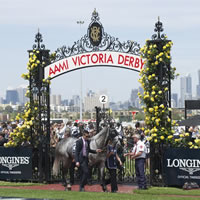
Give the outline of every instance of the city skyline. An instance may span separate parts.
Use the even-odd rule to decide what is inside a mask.
[[[178,95],[178,102],[179,107],[183,107],[184,105],[183,101],[186,100],[200,98],[200,69],[199,69],[196,74],[198,76],[198,80],[196,84],[193,83],[194,79],[191,75],[191,73],[186,74],[185,76],[181,76],[179,77],[180,81],[180,92],[171,91],[172,97],[174,93]],[[91,91],[97,93],[98,93],[99,97],[102,94],[106,94],[108,97],[110,102],[121,102],[130,101],[131,103],[131,99],[132,91],[134,90],[138,90],[140,86],[139,84],[137,88],[133,88],[128,92],[127,90],[127,94],[128,98],[126,99],[120,100],[116,100],[110,95],[110,91],[104,88],[101,88],[101,90],[88,88],[88,89],[83,92],[83,98],[86,97],[88,92]],[[73,99],[73,96],[80,96],[80,91],[71,94],[71,96],[66,96],[61,93],[53,93],[51,89],[51,95],[58,95],[62,96],[62,100],[66,100]],[[19,88],[26,88],[26,86],[25,85],[21,85],[17,87],[8,87],[5,91],[5,95],[0,97],[6,100],[7,91],[12,90],[19,90]],[[22,95],[21,93],[20,97]]]
[[[28,60],[28,55],[27,50],[32,48],[38,28],[43,36],[43,44],[53,52],[59,47],[64,45],[71,46],[85,34],[86,34],[88,26],[91,21],[91,15],[95,7],[99,15],[105,32],[119,39],[121,42],[131,40],[138,42],[142,48],[145,43],[146,39],[150,39],[154,32],[154,26],[159,16],[164,28],[164,32],[174,44],[172,48],[172,66],[177,67],[177,72],[184,76],[189,73],[193,79],[193,93],[196,89],[197,79],[197,72],[200,67],[200,61],[198,53],[200,47],[198,44],[200,40],[198,33],[200,22],[200,15],[199,10],[200,6],[200,2],[196,0],[186,1],[187,0],[177,1],[169,0],[164,6],[157,0],[140,0],[142,1],[128,0],[120,1],[116,0],[104,1],[106,0],[98,1],[87,0],[85,1],[75,0],[69,4],[63,0],[58,0],[55,7],[55,1],[48,0],[41,1],[37,0],[33,1],[18,0],[14,1],[8,0],[2,0],[0,9],[1,37],[1,45],[0,52],[2,57],[1,70],[2,74],[0,92],[0,96],[5,96],[5,91],[8,86],[17,87],[22,84],[29,84],[21,78],[21,74],[27,72],[26,67]],[[124,101],[128,99],[132,89],[139,87],[139,73],[127,70],[123,70],[115,68],[102,68],[86,69],[82,70],[83,80],[83,92],[85,93],[87,89],[97,90],[108,89],[110,98],[115,101],[119,100]],[[51,83],[52,92],[56,94],[62,94],[65,98],[80,93],[80,71],[76,71],[57,78]],[[172,83],[172,92],[180,94],[180,77]],[[85,22],[81,25],[77,24],[78,19]],[[34,12],[36,9],[38,14],[29,14]],[[111,14],[110,9],[116,10]]]

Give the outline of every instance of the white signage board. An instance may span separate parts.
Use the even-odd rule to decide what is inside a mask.
[[[85,53],[68,57],[51,64],[45,67],[45,79],[49,78],[51,79],[56,77],[62,74],[79,69],[88,67],[105,66],[116,67],[134,70],[139,72],[144,66],[144,59],[143,59],[139,56],[131,54],[126,53],[116,52],[104,51],[106,52],[97,52]]]
[[[108,102],[108,96],[106,95],[100,95],[99,99],[100,103],[105,104]]]

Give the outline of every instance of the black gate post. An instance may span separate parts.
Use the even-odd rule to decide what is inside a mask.
[[[164,186],[164,179],[165,175],[163,173],[163,160],[162,162],[165,145],[161,143],[161,144],[150,143],[150,183],[151,185],[155,185]],[[163,62],[159,63],[158,68],[156,73],[156,77],[158,77],[158,84],[160,87],[162,91],[164,96],[163,97],[158,104],[163,104],[166,108],[171,108],[171,71],[170,73],[171,68],[170,63],[166,63]],[[155,30],[153,31],[158,32],[152,36],[152,40],[147,41],[147,45],[154,45],[156,44],[158,52],[163,52],[163,47],[171,40],[166,40],[164,34],[161,35],[162,30],[163,32],[163,28],[162,24],[158,18],[158,21],[155,25]],[[163,128],[166,126],[166,122],[161,122]],[[171,120],[171,110],[169,110],[168,115]],[[165,88],[169,88],[166,91]]]
[[[46,50],[44,44],[40,44],[43,42],[42,37],[39,30],[35,37],[35,43],[37,43],[33,45],[33,50],[28,50],[29,54],[33,52],[36,56],[37,62],[37,66],[34,73],[30,74],[29,86],[31,95],[30,96],[30,106],[34,109],[36,104],[38,107],[38,115],[35,121],[36,126],[33,128],[31,130],[32,141],[31,142],[33,147],[36,148],[37,158],[37,166],[33,166],[37,169],[37,179],[41,182],[50,180],[50,154],[49,156],[50,148],[50,113],[49,90],[49,86],[48,82],[44,80],[44,67],[50,63],[49,58],[49,54],[50,50]],[[33,141],[33,134],[37,139],[37,141]]]
[[[100,130],[99,126],[101,119],[101,112],[100,114],[101,108],[96,106],[95,108],[96,110],[96,131],[98,134]]]

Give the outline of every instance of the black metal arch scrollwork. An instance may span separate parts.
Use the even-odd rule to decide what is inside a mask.
[[[81,39],[77,41],[70,47],[63,46],[59,48],[55,51],[55,57],[50,61],[53,63],[64,58],[83,53],[89,52],[105,51],[109,51],[125,53],[129,53],[135,55],[140,55],[140,46],[137,42],[129,40],[125,42],[120,42],[119,39],[112,36],[104,32],[104,28],[99,20],[99,15],[98,13],[95,9],[92,15],[91,22],[88,29],[87,34],[84,35]],[[102,33],[101,42],[97,45],[93,45],[91,41],[89,33],[90,33],[90,27],[95,23],[99,24],[99,27],[101,27],[101,35]]]

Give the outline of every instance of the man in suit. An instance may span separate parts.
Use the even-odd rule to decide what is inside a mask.
[[[90,149],[89,140],[88,140],[90,136],[88,131],[86,130],[83,131],[83,136],[79,139],[76,142],[76,147],[75,158],[76,166],[81,168],[80,188],[80,191],[84,191],[84,187],[87,183],[87,179],[89,174],[88,165],[88,157],[89,153],[93,153],[96,154],[98,152],[103,152],[101,151],[103,150],[99,149],[94,150]]]

